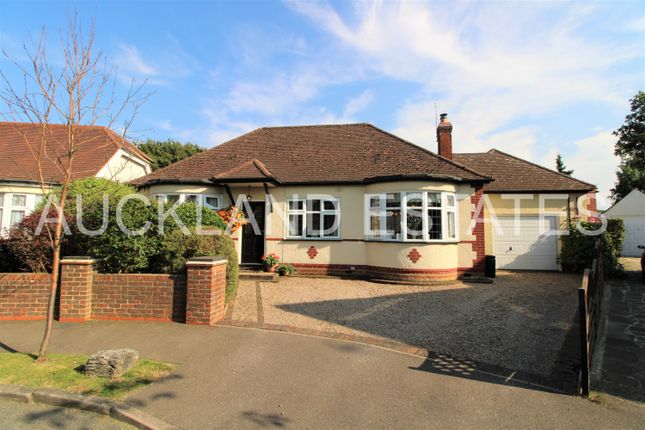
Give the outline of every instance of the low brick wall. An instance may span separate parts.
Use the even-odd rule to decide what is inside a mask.
[[[184,322],[186,305],[186,275],[146,274],[94,274],[92,284],[92,304],[91,319],[129,319],[157,321],[171,321]]]
[[[51,279],[51,275],[44,273],[0,273],[0,320],[31,320],[44,319],[46,316],[49,294],[49,290]]]
[[[356,266],[339,264],[306,264],[298,263],[293,265],[296,269],[296,274],[304,276],[332,276],[351,277],[392,281],[415,282],[455,281],[464,270],[459,269],[407,269],[360,265]]]
[[[94,260],[82,257],[70,257],[61,261],[61,273],[56,306],[56,315],[60,321],[79,322],[96,319],[163,321],[173,321],[197,324],[213,325],[224,317],[225,307],[224,301],[226,286],[226,259],[204,257],[190,260],[187,265],[187,275],[139,274],[102,274],[94,272]],[[31,273],[0,273],[0,320],[42,319],[46,317],[51,275]]]

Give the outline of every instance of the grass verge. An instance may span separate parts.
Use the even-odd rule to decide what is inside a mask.
[[[82,370],[89,357],[82,355],[71,355],[49,354],[46,362],[36,362],[34,355],[21,353],[0,353],[0,383],[43,388],[55,388],[82,394],[98,396],[113,399],[121,399],[137,389],[168,376],[175,366],[171,364],[150,360],[140,359],[135,366],[122,376],[111,380],[104,378],[90,377],[83,375]]]

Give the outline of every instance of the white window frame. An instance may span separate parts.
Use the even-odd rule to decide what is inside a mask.
[[[456,193],[437,190],[413,190],[407,191],[395,192],[401,194],[401,238],[391,238],[380,236],[372,236],[371,219],[373,214],[380,214],[380,231],[384,232],[387,225],[386,221],[388,209],[392,209],[386,207],[386,195],[394,192],[371,193],[366,195],[365,202],[365,240],[370,241],[425,243],[454,243],[459,242],[459,228],[458,205]],[[421,194],[422,198],[422,207],[413,209],[422,211],[422,237],[416,238],[408,238],[407,223],[409,196],[414,194]],[[442,239],[430,239],[428,228],[429,222],[428,211],[433,208],[428,205],[428,193],[440,193],[441,203]],[[454,214],[455,222],[455,238],[448,238],[448,214]],[[373,198],[378,198],[380,202],[379,211],[372,210],[371,203]],[[454,196],[454,207],[448,207],[448,195]]]
[[[293,198],[287,199],[286,206],[286,218],[284,235],[285,239],[307,240],[316,240],[320,241],[333,240],[340,240],[342,236],[341,233],[341,202],[339,198],[328,199],[328,196],[318,196],[312,195],[305,198]],[[337,226],[336,235],[332,236],[322,236],[324,228],[324,215],[335,215],[337,220]],[[302,216],[302,235],[298,236],[290,235],[289,228],[289,215],[295,215]],[[313,236],[308,236],[308,220],[312,214],[320,214],[320,230],[321,236]],[[320,199],[321,205],[320,210],[314,211],[309,209],[312,201]],[[290,202],[295,202],[297,201],[302,202],[302,209],[290,209]],[[324,201],[333,201],[335,205],[335,209],[324,209]]]
[[[168,203],[168,195],[174,195],[178,196],[178,204],[182,204],[186,202],[188,196],[197,196],[196,201],[197,205],[206,207],[213,210],[220,210],[222,207],[222,194],[212,194],[190,193],[161,193],[159,194],[154,194],[154,199],[161,199],[164,203]],[[206,197],[211,198],[218,198],[218,207],[214,207],[206,203]]]

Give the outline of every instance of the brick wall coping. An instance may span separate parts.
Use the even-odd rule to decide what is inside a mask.
[[[195,257],[190,259],[186,262],[186,266],[210,266],[225,265],[229,262],[226,258],[218,256],[214,257],[210,257]]]
[[[93,264],[97,261],[96,260],[90,257],[80,256],[70,256],[66,257],[61,258],[61,264],[74,264],[89,265]]]

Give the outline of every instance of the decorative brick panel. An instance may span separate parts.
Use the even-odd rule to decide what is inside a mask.
[[[310,259],[313,259],[317,256],[318,252],[315,246],[313,246],[313,245],[309,247],[307,251],[307,255],[308,255]]]
[[[415,248],[413,248],[407,255],[410,260],[415,264],[420,260],[421,256],[421,255],[417,249]]]
[[[92,284],[95,260],[85,257],[66,257],[61,261],[60,284],[59,311],[59,320],[79,322],[86,321],[91,318],[92,304]]]
[[[225,314],[226,271],[227,259],[208,257],[199,257],[187,261],[187,289],[186,312],[186,324],[192,324],[213,325],[224,318]]]

